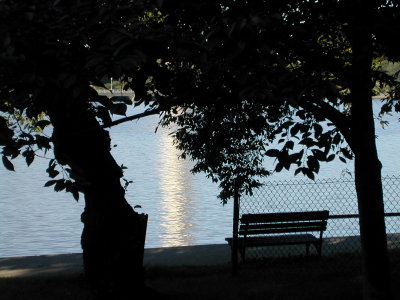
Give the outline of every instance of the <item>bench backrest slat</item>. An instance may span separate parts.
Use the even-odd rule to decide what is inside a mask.
[[[308,228],[311,230],[325,230],[327,225],[327,221],[313,221],[311,222],[301,222],[291,223],[293,222],[287,223],[273,223],[247,224],[241,225],[239,229],[240,231],[249,230],[255,231],[260,230],[269,230],[280,229],[301,228]]]
[[[314,211],[312,212],[297,212],[283,213],[261,214],[246,214],[242,215],[241,222],[239,229],[239,234],[242,235],[268,234],[281,233],[304,232],[319,231],[322,235],[322,231],[326,230],[327,224],[327,220],[329,216],[329,211]]]
[[[281,228],[302,227],[323,227],[327,225],[327,221],[322,221],[318,220],[320,221],[312,221],[308,222],[304,221],[298,222],[287,222],[267,223],[251,223],[245,224],[240,226],[240,229],[248,228],[249,229],[263,229],[272,228],[270,229],[277,228]]]
[[[276,222],[310,220],[324,220],[328,219],[329,215],[329,211],[315,211],[311,212],[299,212],[279,213],[257,214],[246,214],[242,215],[241,219],[241,223],[246,223],[269,222]]]

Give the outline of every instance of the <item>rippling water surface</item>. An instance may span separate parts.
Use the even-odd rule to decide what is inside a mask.
[[[224,243],[224,238],[231,234],[232,203],[223,206],[217,198],[219,188],[202,174],[192,175],[190,172],[193,162],[177,159],[178,152],[173,146],[169,131],[161,128],[155,133],[158,117],[152,116],[140,120],[120,125],[110,130],[112,143],[117,145],[112,151],[118,163],[127,166],[125,177],[134,182],[128,188],[127,199],[131,205],[142,205],[139,211],[149,214],[149,221],[146,240],[146,248],[172,246],[217,243]],[[27,168],[23,160],[14,160],[16,172],[8,172],[0,164],[0,257],[27,255],[50,254],[80,252],[80,235],[82,227],[79,216],[83,210],[83,201],[76,202],[70,195],[63,192],[57,194],[50,188],[43,188],[44,183],[48,180],[45,170],[48,163],[47,159],[36,159],[32,166]],[[399,174],[399,165],[398,150],[400,143],[400,129],[396,116],[388,118],[391,124],[385,131],[377,125],[378,148],[383,167],[383,174]],[[352,170],[352,163],[346,165],[337,161],[321,166],[320,177],[339,177],[344,169]],[[292,178],[292,174],[287,172],[275,175],[272,179]]]

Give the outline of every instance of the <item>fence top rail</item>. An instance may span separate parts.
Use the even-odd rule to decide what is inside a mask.
[[[325,184],[350,183],[354,183],[354,178],[340,178],[333,177],[329,178],[318,178],[314,180],[305,179],[301,179],[279,180],[274,180],[266,181],[261,183],[261,186],[265,186],[288,185],[312,185]],[[382,181],[389,180],[398,180],[400,179],[400,175],[384,175],[386,176],[382,176]]]
[[[357,218],[360,216],[357,214],[344,214],[342,215],[331,215],[330,214],[329,219],[338,219],[353,218]],[[384,216],[387,217],[400,217],[400,212],[397,212],[393,213],[385,213]]]

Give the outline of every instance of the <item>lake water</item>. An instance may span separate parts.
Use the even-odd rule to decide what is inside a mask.
[[[112,151],[118,163],[126,165],[125,178],[134,182],[129,187],[126,197],[131,205],[141,205],[139,211],[149,214],[149,220],[146,241],[146,248],[217,243],[225,243],[224,238],[231,235],[232,227],[232,203],[223,206],[217,198],[219,188],[202,174],[192,175],[190,172],[193,162],[177,159],[178,152],[172,144],[172,140],[166,129],[160,129],[155,133],[158,116],[152,116],[140,120],[122,124],[110,130],[113,144],[117,145]],[[0,257],[81,252],[80,243],[80,235],[83,227],[80,218],[83,208],[83,200],[77,202],[68,194],[63,192],[55,193],[52,188],[42,187],[48,179],[45,169],[48,163],[47,159],[38,159],[28,168],[23,160],[16,159],[14,163],[17,172],[9,172],[0,164]],[[391,125],[384,130],[377,124],[377,141],[380,158],[383,164],[383,174],[399,174],[400,164],[398,153],[400,142],[400,127],[396,116],[387,117]],[[352,170],[352,163],[345,164],[335,161],[321,166],[319,178],[340,177],[344,169]],[[284,172],[270,178],[276,180],[293,178],[292,173]]]

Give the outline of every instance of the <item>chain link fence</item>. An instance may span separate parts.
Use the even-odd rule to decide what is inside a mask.
[[[327,229],[324,233],[324,239],[322,251],[322,256],[326,258],[341,255],[351,260],[358,259],[361,253],[357,200],[354,179],[322,179],[314,181],[305,179],[299,180],[272,181],[266,183],[258,189],[254,190],[252,195],[241,195],[239,205],[239,221],[243,214],[290,212],[328,210],[330,214]],[[394,253],[400,253],[400,176],[387,176],[382,178],[386,218],[386,225],[388,244],[390,255]],[[246,260],[257,259],[272,260],[280,258],[293,258],[305,255],[305,245],[295,245],[293,246],[273,246],[249,248],[246,252]],[[310,254],[316,254],[316,248],[310,247]]]

